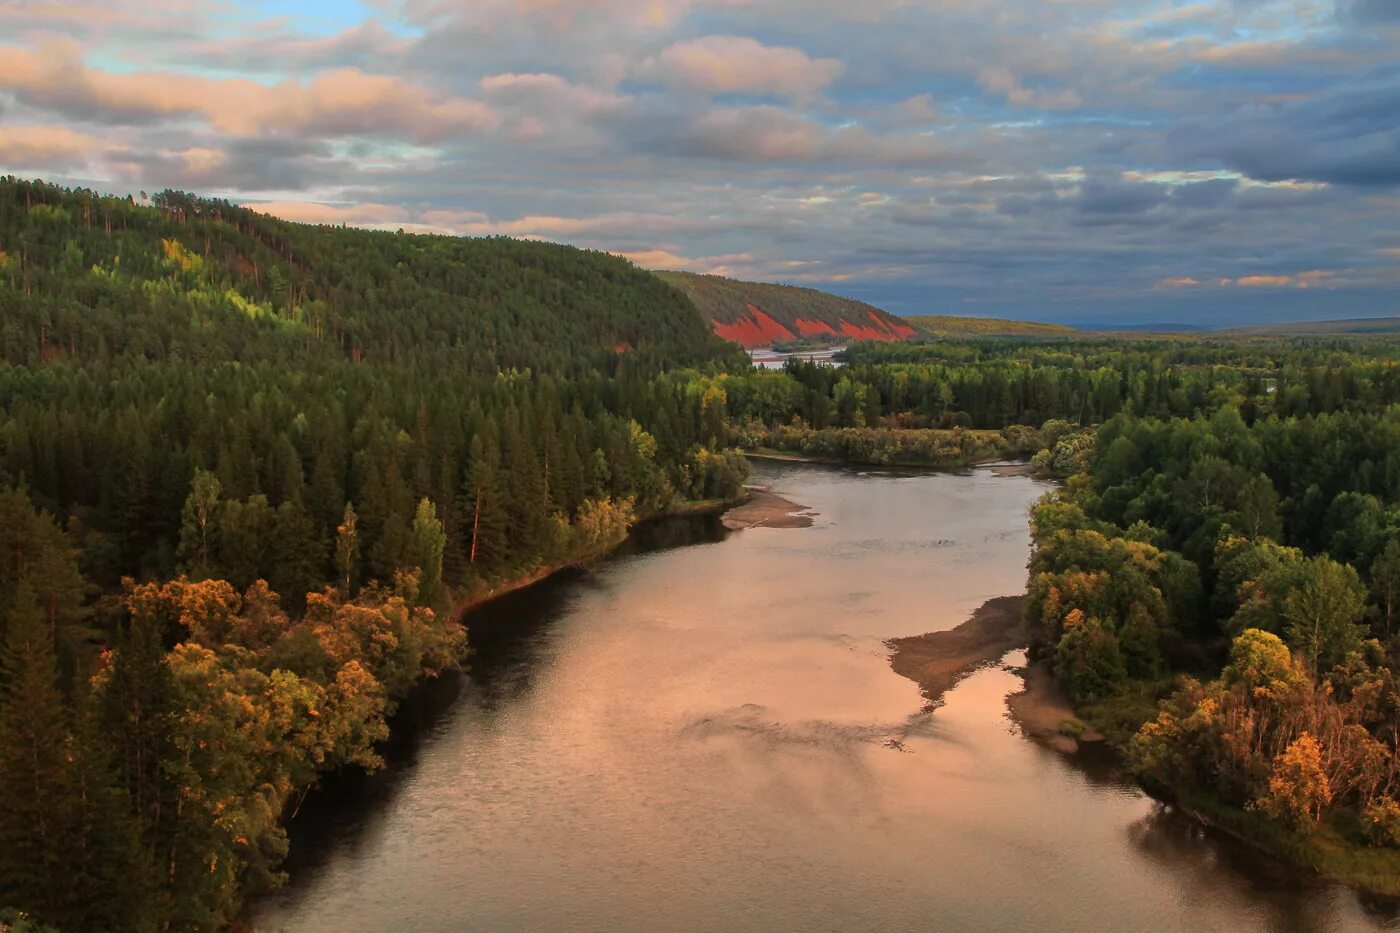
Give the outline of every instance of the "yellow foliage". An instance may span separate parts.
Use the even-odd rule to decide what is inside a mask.
[[[1332,789],[1323,767],[1320,745],[1309,733],[1303,731],[1274,761],[1266,792],[1249,806],[1274,818],[1299,828],[1306,828],[1316,823],[1324,809],[1332,802]]]
[[[168,264],[179,270],[198,274],[203,271],[203,259],[189,252],[181,243],[173,239],[162,239],[162,246]]]

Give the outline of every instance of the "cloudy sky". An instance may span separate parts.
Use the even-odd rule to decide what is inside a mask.
[[[102,0],[0,0],[0,171],[125,191],[171,187],[228,197],[292,219],[455,233],[538,237],[621,253],[642,265],[806,284],[864,298],[898,313],[994,314],[1079,322],[1224,322],[1400,314],[1400,0],[301,0]]]

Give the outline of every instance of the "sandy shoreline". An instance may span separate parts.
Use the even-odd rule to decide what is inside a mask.
[[[970,673],[1001,658],[1008,652],[1026,644],[1021,628],[1021,609],[1023,597],[1014,596],[991,599],[976,610],[970,619],[951,630],[889,640],[888,644],[894,649],[890,662],[895,672],[916,682],[932,707],[940,704],[944,693]]]
[[[889,640],[888,644],[894,649],[890,661],[895,672],[916,682],[932,708],[941,705],[943,694],[968,675],[1003,658],[1010,651],[1027,646],[1021,623],[1023,595],[989,599],[965,622],[951,630]],[[1062,732],[1061,726],[1075,715],[1044,663],[1036,663],[1020,671],[1026,683],[1023,691],[1007,698],[1008,708],[1025,735],[1065,752],[1074,752],[1080,743]],[[1086,732],[1078,741],[1094,741],[1100,737]]]
[[[768,487],[755,487],[750,490],[750,497],[746,502],[725,512],[722,518],[723,525],[730,530],[740,530],[761,526],[771,528],[805,528],[813,525],[813,517],[797,513],[809,511],[807,506],[795,503],[775,493]]]
[[[1036,469],[1028,462],[1020,462],[1016,463],[996,463],[986,465],[990,472],[998,476],[1036,476]]]
[[[1077,739],[1065,734],[1060,727],[1068,721],[1076,721],[1074,710],[1055,681],[1047,663],[1042,661],[1029,665],[1021,671],[1026,686],[1023,691],[1008,697],[1007,704],[1013,718],[1021,727],[1024,734],[1059,750],[1070,753],[1076,751],[1080,742],[1101,741],[1102,737],[1095,733],[1084,731]]]

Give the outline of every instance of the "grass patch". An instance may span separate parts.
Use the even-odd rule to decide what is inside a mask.
[[[1063,721],[1059,725],[1058,730],[1062,735],[1076,739],[1086,731],[1087,727],[1083,722],[1076,718],[1071,718]]]

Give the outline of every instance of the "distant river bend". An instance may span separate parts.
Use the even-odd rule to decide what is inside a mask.
[[[1022,591],[1029,546],[1025,510],[1046,487],[1028,478],[989,473],[896,475],[764,462],[755,477],[818,513],[810,529],[755,528],[725,536],[716,523],[686,522],[649,530],[636,550],[587,575],[554,581],[501,602],[469,620],[475,653],[468,675],[437,685],[406,713],[389,772],[364,781],[342,780],[312,799],[294,825],[290,884],[249,915],[258,930],[1277,930],[1400,929],[1394,915],[1340,887],[1307,884],[1213,838],[1104,769],[1067,759],[1022,738],[1006,717],[1005,698],[1020,680],[998,665],[963,680],[931,714],[914,684],[891,671],[884,639],[954,627],[986,599]]]

